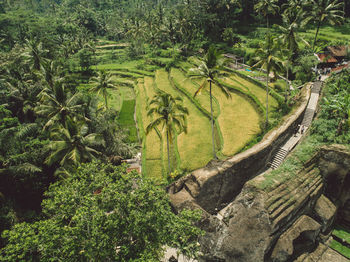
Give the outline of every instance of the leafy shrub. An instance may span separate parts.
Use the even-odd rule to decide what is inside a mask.
[[[134,41],[130,43],[126,50],[126,54],[131,58],[135,58],[139,57],[144,54],[145,54],[145,48],[143,42],[139,41]]]
[[[257,39],[252,39],[254,40],[250,40],[247,44],[248,47],[253,48],[259,48],[261,44],[261,41]]]

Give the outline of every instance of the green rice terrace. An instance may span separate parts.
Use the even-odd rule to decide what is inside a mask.
[[[184,106],[190,111],[187,120],[187,133],[176,134],[170,149],[171,169],[186,172],[194,170],[204,166],[212,159],[212,150],[210,118],[210,107],[209,90],[203,90],[198,96],[193,96],[204,80],[196,80],[188,77],[189,69],[198,66],[199,60],[193,57],[181,62],[167,70],[161,65],[171,61],[169,52],[152,59],[152,63],[147,63],[147,59],[113,63],[113,58],[126,56],[126,45],[100,40],[97,47],[96,56],[98,64],[92,69],[109,71],[113,76],[113,80],[118,88],[109,92],[110,105],[119,112],[118,123],[129,130],[129,141],[142,143],[142,174],[163,180],[168,172],[166,141],[162,134],[163,130],[157,128],[146,135],[146,127],[153,119],[146,114],[149,108],[148,104],[155,94],[157,90],[161,90],[175,97],[182,97]],[[224,76],[218,81],[229,90],[231,97],[227,97],[219,88],[213,85],[213,113],[215,120],[215,145],[218,157],[223,159],[233,155],[256,143],[261,135],[265,117],[266,92],[263,84],[246,77],[246,73],[228,69],[222,72]],[[280,118],[280,114],[276,114],[279,108],[279,102],[284,98],[272,89],[269,98],[269,119],[276,124]],[[82,84],[81,87],[88,88],[92,84]]]
[[[332,231],[332,235],[333,239],[330,244],[331,247],[338,252],[342,254],[349,259],[350,259],[350,234],[349,230],[345,228],[340,226],[336,226],[336,228]]]

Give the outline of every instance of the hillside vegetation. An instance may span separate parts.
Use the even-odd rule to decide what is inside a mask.
[[[54,0],[7,0],[0,3],[0,261],[154,261],[162,259],[164,245],[175,248],[189,258],[197,258],[200,247],[197,243],[202,232],[196,226],[201,214],[187,210],[176,216],[171,211],[169,199],[164,192],[165,187],[191,171],[217,162],[243,151],[259,142],[267,132],[278,127],[282,120],[299,105],[300,88],[317,77],[317,60],[313,52],[324,52],[327,45],[348,45],[350,32],[349,19],[350,1],[326,0],[288,1],[284,0],[259,1],[203,0],[118,0]],[[315,124],[307,146],[301,146],[301,155],[313,152],[314,145],[331,142],[348,143],[348,95],[335,87],[347,88],[335,78],[331,82],[330,97],[325,103],[328,107]],[[262,191],[283,175],[274,173],[260,184]],[[285,163],[291,169],[298,165],[298,161]]]

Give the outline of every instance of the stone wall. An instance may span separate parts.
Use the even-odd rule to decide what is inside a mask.
[[[200,207],[210,214],[215,213],[234,199],[240,192],[245,182],[266,168],[266,164],[268,163],[275,152],[290,135],[294,133],[298,125],[301,121],[307,105],[308,100],[310,96],[310,84],[303,92],[303,99],[300,106],[293,114],[289,116],[279,128],[268,133],[261,142],[249,149],[228,159],[194,171],[190,174],[177,181],[168,187],[168,191],[175,208],[180,208],[185,205],[190,205]]]

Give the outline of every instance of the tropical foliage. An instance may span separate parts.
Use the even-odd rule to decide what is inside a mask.
[[[269,103],[268,99],[269,95],[269,84],[270,74],[272,71],[276,77],[277,73],[281,70],[281,61],[279,57],[277,56],[278,48],[275,43],[273,38],[270,34],[266,34],[266,41],[260,48],[256,50],[256,57],[253,58],[256,62],[253,67],[260,67],[260,68],[265,70],[266,74],[266,117],[265,128],[269,127],[268,126],[269,120],[268,116],[269,114]]]
[[[146,131],[147,134],[157,127],[161,125],[161,131],[166,133],[167,148],[168,168],[169,175],[171,171],[170,154],[170,144],[173,144],[174,135],[183,132],[187,133],[186,116],[188,112],[187,108],[182,105],[182,99],[179,97],[174,98],[169,94],[165,92],[158,90],[157,93],[150,102],[149,105],[148,116],[152,116],[153,118],[152,122],[147,126]]]
[[[335,25],[340,23],[343,19],[342,7],[343,3],[337,0],[312,0],[312,2],[311,3],[313,7],[310,15],[312,16],[314,21],[317,25],[313,44],[313,48],[315,48],[316,43],[318,34],[322,23],[328,22],[332,25]]]
[[[98,76],[96,77],[91,78],[91,82],[94,86],[91,90],[91,91],[96,93],[97,95],[102,94],[105,104],[106,108],[108,108],[108,100],[107,100],[109,95],[108,93],[108,89],[116,89],[116,88],[112,79],[112,75],[103,70],[99,72],[98,71]]]
[[[350,111],[350,99],[349,70],[345,70],[338,76],[331,79],[328,83],[324,99],[322,105],[322,112],[319,118],[316,122],[313,128],[313,132],[318,135],[322,142],[333,143],[348,144],[350,141],[350,117],[349,119]]]
[[[131,1],[62,0],[58,1],[38,0],[26,1],[0,1],[0,233],[7,229],[0,240],[0,261],[48,261],[55,260],[72,261],[89,260],[110,261],[153,261],[159,258],[164,245],[174,246],[190,257],[195,257],[198,247],[196,242],[200,231],[192,225],[198,218],[198,214],[186,211],[176,216],[172,213],[164,190],[136,174],[126,174],[124,167],[116,167],[122,160],[133,157],[140,147],[132,142],[122,122],[125,115],[122,108],[127,108],[128,118],[133,126],[136,82],[153,98],[155,87],[151,82],[141,83],[145,76],[154,77],[156,70],[167,70],[163,88],[179,91],[195,110],[203,110],[203,116],[193,115],[192,120],[208,124],[209,110],[212,134],[213,156],[216,157],[215,140],[214,126],[219,105],[213,105],[213,90],[230,97],[230,93],[219,78],[230,69],[221,70],[224,63],[220,50],[242,57],[247,64],[266,70],[266,125],[269,120],[269,94],[276,95],[277,88],[271,89],[270,72],[275,75],[283,73],[296,86],[312,80],[315,76],[311,69],[317,62],[305,39],[317,50],[331,44],[345,45],[349,28],[346,23],[350,15],[350,2],[333,0],[250,0],[169,0]],[[331,79],[322,105],[323,111],[312,130],[321,142],[349,143],[349,78],[347,73]],[[167,136],[168,172],[172,171],[170,154],[177,135],[186,130],[186,119],[188,112],[178,97],[159,92],[149,104],[149,117],[144,111],[144,118],[151,118],[147,131],[160,128]],[[254,97],[249,84],[242,84],[247,79],[239,78],[241,83],[232,83],[230,90],[248,94],[263,109],[259,90]],[[345,22],[344,28],[325,36],[326,26]],[[142,126],[137,131],[134,125],[133,142],[138,141],[144,131]],[[189,70],[191,82],[181,81]],[[201,127],[188,131],[197,136]],[[242,74],[262,74],[241,70]],[[127,96],[129,107],[121,102]],[[102,110],[99,104],[102,98],[105,106]],[[190,151],[190,145],[179,145]],[[205,56],[198,64],[197,56]],[[210,160],[210,144],[206,155]],[[205,92],[206,96],[199,97],[199,92]],[[202,140],[211,140],[209,135]]]
[[[219,82],[218,79],[220,77],[221,73],[220,69],[222,69],[225,62],[225,60],[221,54],[217,50],[214,46],[210,46],[206,55],[203,60],[197,68],[191,68],[189,71],[189,76],[193,79],[202,79],[203,82],[194,94],[196,96],[204,89],[208,86],[208,82],[209,84],[210,109],[211,117],[212,141],[213,151],[213,157],[216,158],[214,128],[213,104],[212,99],[212,86],[213,84],[219,88],[229,98],[231,95],[226,87]]]
[[[43,219],[32,223],[19,223],[10,231],[4,232],[4,236],[8,239],[8,244],[0,253],[0,261],[17,261],[18,259],[26,261],[50,261],[54,260],[73,261],[87,261],[91,260],[106,261],[156,261],[160,259],[163,246],[176,247],[182,247],[182,252],[189,257],[194,257],[198,251],[197,241],[202,232],[192,225],[201,217],[198,212],[184,210],[178,216],[172,212],[166,192],[155,184],[135,173],[126,173],[126,167],[115,167],[95,162],[80,166],[64,180],[54,183],[45,194],[46,198],[43,202]]]

